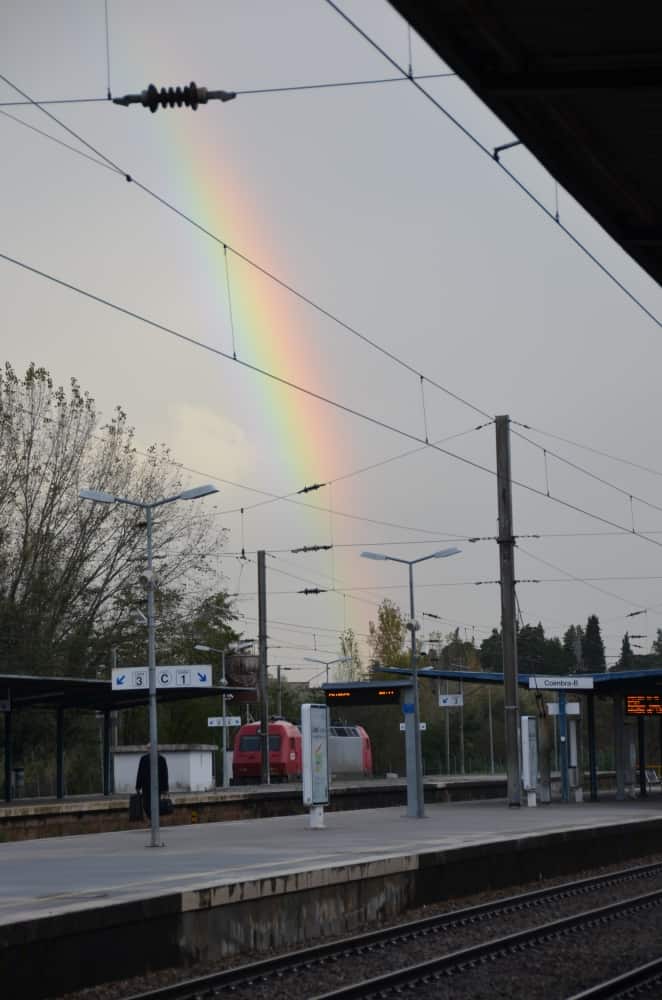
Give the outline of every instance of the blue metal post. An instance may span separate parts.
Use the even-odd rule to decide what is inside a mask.
[[[590,801],[598,801],[597,774],[596,751],[595,716],[594,694],[590,693],[587,698],[588,728],[589,773],[590,777]]]
[[[566,692],[561,690],[558,693],[559,717],[560,764],[561,778],[562,802],[569,802],[568,750],[567,731],[566,702]]]

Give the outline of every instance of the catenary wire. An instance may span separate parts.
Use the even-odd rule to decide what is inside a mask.
[[[66,149],[110,171],[115,172],[114,167],[81,150],[46,132],[16,116],[6,111],[0,110],[0,114],[7,118]]]
[[[278,286],[342,329],[413,375],[420,379],[422,373],[412,365],[327,309],[319,303],[278,276],[272,271],[236,248],[132,175],[50,112],[32,99],[29,95],[0,72],[0,79],[19,93],[35,107],[58,124],[93,153],[148,196],[208,237]],[[426,375],[427,382],[444,394],[489,419],[494,416]]]
[[[392,77],[344,81],[334,81],[323,83],[305,84],[243,89],[232,91],[238,96],[247,96],[310,91],[326,89],[355,87],[406,82],[403,77]],[[46,99],[29,99],[0,102],[0,107],[13,106],[17,107],[34,105],[60,105],[90,103],[108,103],[109,96],[103,97]],[[435,79],[457,77],[456,73],[450,71],[430,74],[415,74],[413,79]],[[108,89],[110,92],[110,78],[108,69]]]
[[[228,353],[138,313],[26,263],[5,253],[0,252],[0,258],[57,285],[116,311],[183,342],[223,358],[286,387],[299,392],[342,412],[422,445],[424,441],[415,434],[332,399],[267,370],[239,358],[235,359]],[[550,494],[531,485],[513,479],[512,484],[542,498],[547,498],[564,507],[660,547],[662,543],[650,537],[603,516],[586,510],[578,505]],[[480,463],[431,443],[426,446],[432,450],[454,459],[470,467],[496,477],[496,472]]]
[[[504,164],[500,159],[495,159],[493,151],[486,146],[439,101],[414,79],[411,79],[404,68],[344,11],[332,0],[326,0],[327,4],[342,18],[371,46],[397,70],[477,148],[511,180],[566,236],[633,304],[659,328],[662,328],[662,322],[601,260],[534,194],[532,190],[511,171]]]
[[[561,567],[543,558],[532,553],[518,545],[518,550],[531,559],[561,573],[565,576],[573,580],[614,599],[618,600],[632,607],[639,606],[631,600],[600,587],[565,570]]]
[[[605,486],[609,487],[625,497],[636,501],[657,511],[662,512],[662,506],[661,506],[609,481],[559,454],[544,447],[535,441],[517,431],[513,430],[512,435],[524,441],[533,447],[554,458],[558,461],[596,481]]]
[[[512,424],[541,435],[555,439],[572,446],[611,460],[617,462],[624,464],[641,471],[660,477],[662,477],[662,470],[656,469],[606,452],[591,446],[581,443],[560,435],[539,428],[529,424],[520,422],[515,420],[511,420]]]

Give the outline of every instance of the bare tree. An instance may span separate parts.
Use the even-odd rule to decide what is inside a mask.
[[[357,681],[361,679],[363,675],[363,668],[358,644],[355,632],[352,628],[348,627],[341,634],[340,639],[341,657],[348,657],[348,662],[337,664],[338,679],[342,681]]]
[[[79,489],[89,487],[140,500],[152,500],[179,492],[185,485],[165,446],[152,446],[144,456],[137,453],[125,413],[118,407],[109,423],[101,424],[92,398],[72,379],[68,392],[55,386],[48,372],[32,364],[20,379],[8,363],[0,377],[0,650],[3,670],[40,673],[86,673],[98,635],[115,626],[127,607],[143,599],[136,582],[146,559],[144,514],[137,508],[80,502]],[[154,522],[154,549],[160,592],[171,595],[186,580],[203,580],[207,572],[207,557],[221,544],[223,532],[216,526],[214,516],[185,504],[170,504],[158,509]]]

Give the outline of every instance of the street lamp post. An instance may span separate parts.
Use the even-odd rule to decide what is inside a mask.
[[[223,719],[222,732],[222,787],[226,788],[229,787],[229,769],[227,765],[227,727],[225,723],[226,715],[226,698],[225,687],[227,683],[226,672],[226,653],[239,652],[244,650],[253,645],[253,640],[246,640],[221,649],[197,643],[194,647],[195,651],[219,653],[221,657],[221,666],[222,670],[221,679],[221,683],[223,690],[221,698],[222,702],[222,715]]]
[[[346,656],[332,659],[328,661],[316,658],[308,657],[303,657],[306,661],[320,664],[325,667],[326,684],[329,682],[329,668],[333,665],[340,663],[351,662],[352,658]]]
[[[153,568],[152,530],[154,509],[178,500],[192,500],[218,492],[217,488],[209,483],[150,503],[121,497],[101,491],[82,489],[79,494],[81,499],[99,503],[110,504],[118,503],[139,508],[145,511],[147,542],[147,570],[144,576],[147,592],[148,662],[149,686],[150,786],[151,836],[149,846],[154,847],[162,846],[160,839],[159,795],[158,778],[158,727],[156,697],[155,607],[155,584]]]
[[[414,699],[413,706],[414,748],[414,771],[413,782],[408,769],[407,778],[407,815],[413,818],[425,818],[424,799],[422,749],[420,726],[420,710],[416,642],[416,631],[418,626],[415,620],[414,589],[413,567],[419,563],[434,559],[448,557],[462,552],[456,547],[451,547],[414,560],[406,560],[380,553],[362,551],[361,556],[369,559],[401,563],[408,566],[410,606],[410,619],[408,626],[411,632],[411,646],[410,659]]]

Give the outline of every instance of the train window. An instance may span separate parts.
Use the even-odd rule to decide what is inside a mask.
[[[245,735],[240,737],[240,744],[239,748],[241,752],[259,752],[261,748],[261,740],[258,734]],[[281,747],[281,737],[278,735],[269,735],[269,748],[271,752],[279,751]]]

